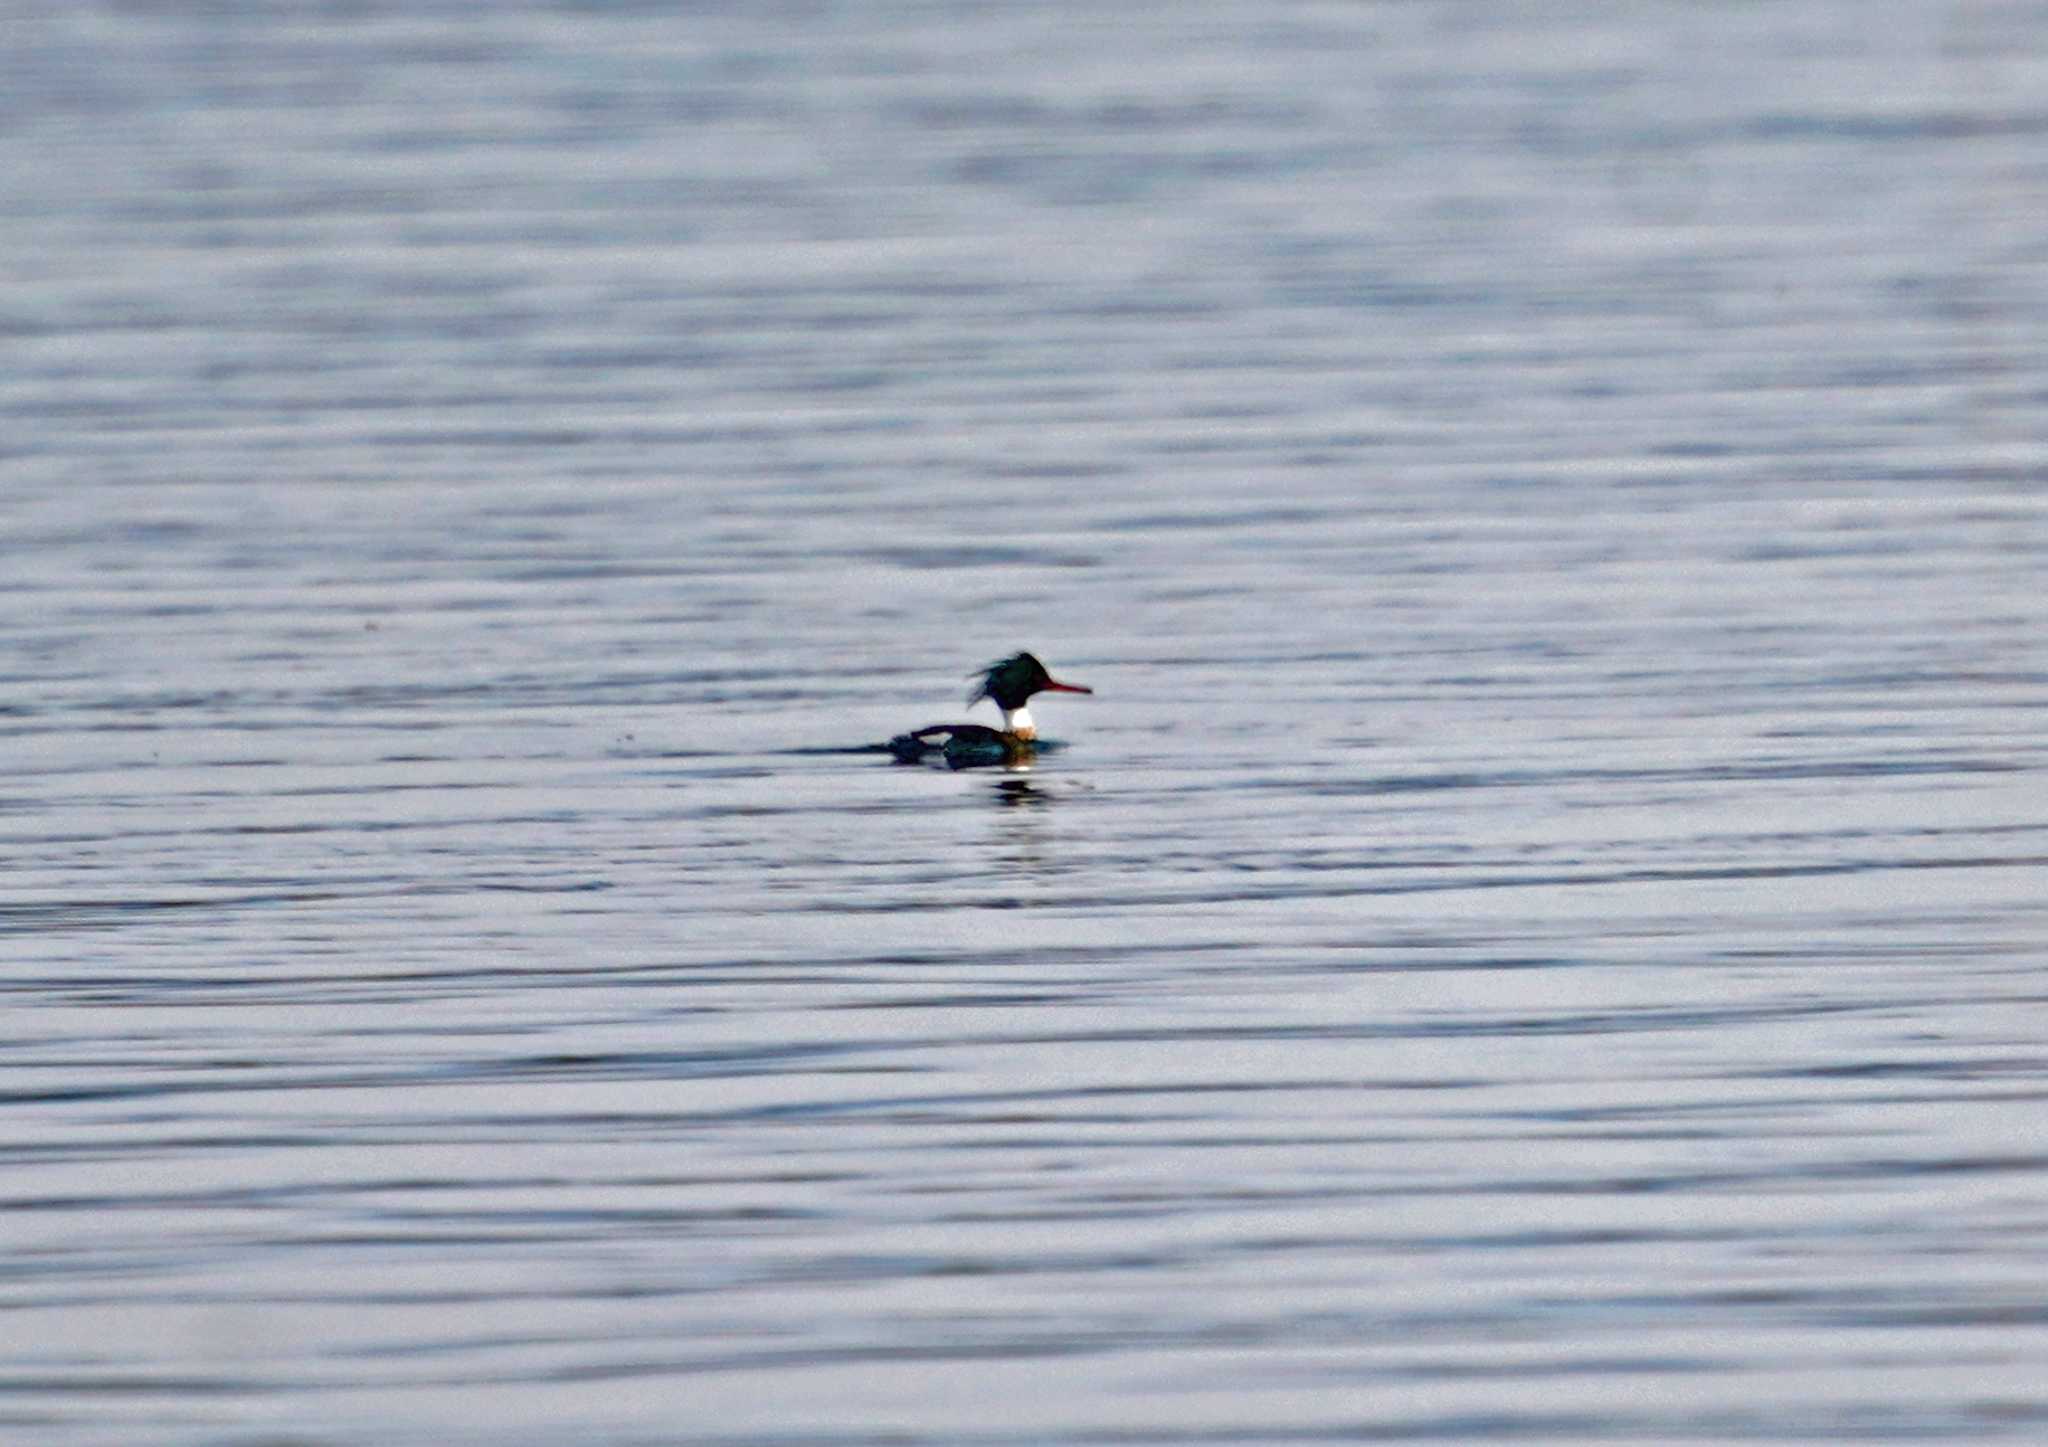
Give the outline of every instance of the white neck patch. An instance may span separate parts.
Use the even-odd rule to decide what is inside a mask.
[[[1035,733],[1035,725],[1027,707],[1021,706],[1015,709],[1003,709],[1003,728],[1005,732],[1029,737]]]

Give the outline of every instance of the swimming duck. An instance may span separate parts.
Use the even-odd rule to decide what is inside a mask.
[[[984,698],[992,700],[1003,714],[1001,728],[972,723],[930,725],[892,738],[886,747],[899,762],[941,762],[953,769],[1027,761],[1034,755],[1037,738],[1036,727],[1027,705],[1031,697],[1042,692],[1093,693],[1091,688],[1055,680],[1041,661],[1030,652],[1020,652],[993,664],[976,676],[977,686],[968,696],[969,706]]]

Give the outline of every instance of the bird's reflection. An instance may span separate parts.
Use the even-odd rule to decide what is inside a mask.
[[[1012,776],[993,782],[988,796],[1006,815],[1001,824],[993,828],[992,848],[989,856],[1011,873],[1021,876],[1045,876],[1055,871],[1057,855],[1047,835],[1052,822],[1047,808],[1058,795],[1028,780]]]

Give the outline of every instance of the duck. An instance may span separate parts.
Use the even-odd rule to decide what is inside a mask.
[[[1093,688],[1056,680],[1041,660],[1031,653],[1019,651],[968,677],[977,681],[967,700],[970,706],[985,698],[993,701],[1003,715],[1000,728],[971,722],[929,725],[891,738],[886,747],[898,763],[937,763],[953,769],[1027,763],[1035,754],[1039,742],[1035,723],[1028,706],[1029,699],[1041,693],[1093,694]]]

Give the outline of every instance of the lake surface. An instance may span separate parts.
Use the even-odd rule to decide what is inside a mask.
[[[2043,1441],[2048,1416],[2048,9],[2021,3],[1605,6],[996,3],[75,5],[16,5],[0,65],[0,844],[0,1432],[8,1443],[268,1447],[1465,1442]],[[960,716],[969,671],[1021,647],[1097,693],[1036,708],[1066,748],[1021,771],[903,768],[855,747]]]

